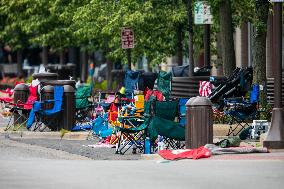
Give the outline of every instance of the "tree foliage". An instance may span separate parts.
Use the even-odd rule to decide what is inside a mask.
[[[162,62],[165,58],[176,54],[176,49],[177,27],[181,27],[184,36],[184,40],[188,40],[188,22],[186,4],[188,0],[19,0],[15,1],[7,0],[0,0],[0,42],[11,45],[15,49],[27,46],[48,46],[58,50],[71,46],[79,46],[83,47],[87,50],[94,50],[101,49],[105,51],[107,56],[114,60],[122,60],[126,62],[125,52],[121,48],[120,33],[122,27],[130,27],[134,30],[135,40],[135,47],[132,51],[132,60],[136,60],[143,56],[147,57],[148,61],[154,64]],[[232,13],[233,29],[245,21],[258,22],[255,18],[255,0],[235,0],[231,1]],[[216,34],[219,30],[219,7],[223,0],[208,0],[212,8],[214,19],[214,23],[211,30],[212,43],[216,41]],[[194,25],[194,49],[196,57],[202,51],[203,45],[203,28],[199,26]],[[188,54],[188,43],[184,41],[182,44],[185,56]]]

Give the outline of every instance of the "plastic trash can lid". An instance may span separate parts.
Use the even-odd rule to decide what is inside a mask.
[[[206,97],[202,97],[198,96],[199,97],[194,97],[194,99],[190,101],[190,99],[187,103],[187,105],[192,106],[212,106],[212,102]]]
[[[25,85],[27,84],[22,83],[21,84],[17,84],[14,89],[14,91],[29,91],[29,86]]]
[[[41,80],[45,79],[43,80],[56,79],[58,76],[58,74],[54,73],[46,72],[42,73],[35,73],[32,75],[33,79],[37,79]]]

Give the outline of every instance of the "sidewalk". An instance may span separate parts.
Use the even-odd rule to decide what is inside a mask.
[[[4,133],[8,135],[13,138],[21,138],[34,139],[39,138],[44,139],[57,139],[76,140],[85,140],[92,134],[87,131],[79,132],[69,132],[65,133],[63,137],[62,136],[61,132],[57,131],[51,132],[38,132],[28,131],[24,129],[17,131],[10,130],[8,131],[4,131],[5,126],[4,128],[5,123],[1,122],[0,129],[0,133]],[[229,128],[229,126],[224,124],[217,124],[219,125],[214,125],[213,134],[215,138],[220,139],[225,138]],[[4,121],[2,120],[0,120],[0,121]]]
[[[91,136],[91,133],[86,131],[87,132],[68,132],[64,134],[58,131],[54,132],[42,132],[24,131],[5,131],[3,130],[5,129],[0,127],[0,134],[5,134],[7,137],[12,138],[34,139],[56,139],[75,140],[85,140],[89,137],[87,136]]]

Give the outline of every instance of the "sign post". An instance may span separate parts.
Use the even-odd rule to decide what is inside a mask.
[[[214,23],[213,22],[213,17],[211,13],[210,5],[205,1],[196,1],[194,5],[194,20],[195,24],[200,25],[204,25],[204,63],[206,67],[209,67],[211,65],[210,45],[210,24]]]
[[[128,27],[123,27],[121,30],[121,41],[122,49],[126,49],[127,58],[128,62],[128,67],[131,71],[131,49],[134,48],[134,33],[132,29]]]
[[[282,103],[282,3],[284,0],[271,0],[271,2],[274,2],[273,9],[274,14],[273,17],[273,37],[274,51],[273,55],[276,63],[276,68],[275,72],[274,85],[274,107],[272,112],[272,116],[271,125],[266,138],[263,143],[263,147],[264,146],[271,149],[284,149],[284,113]]]

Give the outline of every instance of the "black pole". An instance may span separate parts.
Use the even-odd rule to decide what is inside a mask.
[[[274,3],[273,9],[274,13],[273,19],[274,23],[273,26],[274,31],[273,42],[275,46],[274,47],[274,51],[273,55],[275,59],[274,59],[276,63],[276,70],[274,70],[275,74],[274,83],[274,106],[272,114],[272,118],[271,125],[266,138],[263,144],[266,147],[272,149],[283,149],[284,147],[284,113],[282,105],[282,3]]]
[[[47,46],[43,46],[42,49],[42,63],[43,65],[47,65],[48,63],[48,47]]]
[[[130,49],[126,49],[127,56],[128,64],[128,69],[131,70],[131,49],[129,48]]]
[[[188,0],[187,3],[187,7],[189,28],[188,27],[189,35],[189,74],[188,72],[189,77],[193,76],[194,65],[193,52],[193,23],[192,6],[192,0]]]
[[[211,58],[210,51],[210,26],[209,24],[205,24],[204,27],[204,64],[207,68],[208,67],[211,65],[210,58]]]

